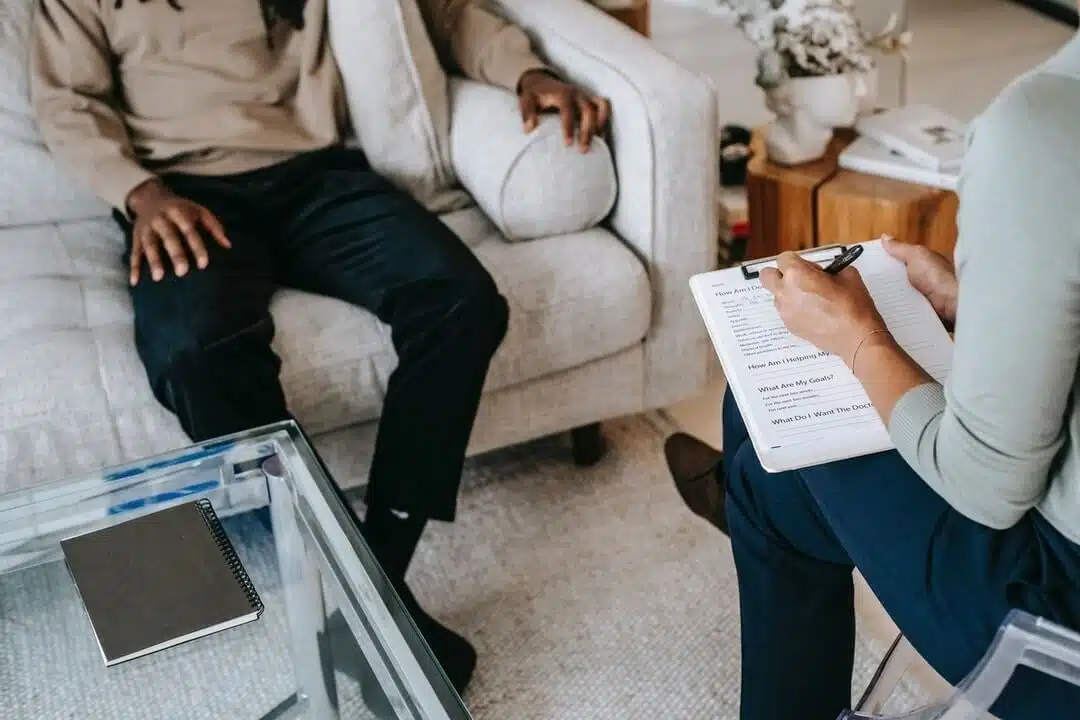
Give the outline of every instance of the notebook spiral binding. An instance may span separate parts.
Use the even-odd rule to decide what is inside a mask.
[[[261,614],[265,607],[254,585],[240,560],[209,499],[203,498],[196,503],[205,522],[213,537],[216,544],[248,599],[252,608],[257,614]]]

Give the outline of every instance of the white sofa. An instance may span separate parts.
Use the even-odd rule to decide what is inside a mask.
[[[504,0],[496,5],[531,33],[539,49],[565,76],[609,98],[614,109],[610,138],[620,191],[613,210],[601,225],[583,232],[513,243],[503,240],[491,222],[475,207],[445,217],[491,271],[512,307],[509,333],[493,364],[470,448],[475,453],[673,403],[704,386],[711,351],[686,287],[689,275],[708,269],[716,256],[716,103],[710,86],[652,48],[648,42],[580,0]],[[102,206],[84,196],[52,162],[37,138],[25,99],[25,59],[10,50],[25,39],[26,21],[0,6],[0,305],[6,318],[0,325],[0,491],[28,486],[182,446],[187,440],[173,417],[155,402],[134,349],[131,306],[120,261],[121,236]],[[292,410],[348,487],[365,479],[348,465],[366,452],[356,431],[377,421],[387,380],[395,361],[387,331],[367,312],[321,297],[283,290],[273,301],[283,381]],[[455,146],[454,153],[483,153],[485,148]]]

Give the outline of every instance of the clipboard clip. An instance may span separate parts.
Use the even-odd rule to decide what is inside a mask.
[[[847,246],[838,244],[816,247],[797,251],[798,255],[811,262],[825,266],[847,251]],[[745,262],[741,264],[741,269],[744,279],[748,281],[758,279],[762,269],[775,266],[777,257],[775,256]]]

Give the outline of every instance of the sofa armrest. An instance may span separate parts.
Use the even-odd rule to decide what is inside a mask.
[[[645,348],[644,402],[648,408],[666,406],[701,388],[707,380],[713,352],[688,287],[689,276],[716,268],[718,231],[717,193],[719,165],[717,102],[711,84],[664,56],[646,39],[581,0],[491,0],[493,9],[525,30],[542,56],[565,78],[609,99],[613,108],[609,140],[613,152],[619,187],[618,199],[608,222],[613,230],[635,250],[647,267],[653,291],[653,320]]]

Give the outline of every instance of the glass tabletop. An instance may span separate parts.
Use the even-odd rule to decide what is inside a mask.
[[[0,701],[4,718],[243,720],[291,718],[468,719],[469,715],[362,540],[353,515],[308,441],[294,423],[281,423],[83,477],[0,495]],[[111,667],[106,668],[88,618],[60,551],[60,540],[203,497],[209,499],[266,609],[258,620]]]

